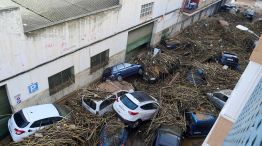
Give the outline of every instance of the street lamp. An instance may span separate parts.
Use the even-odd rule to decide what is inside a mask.
[[[236,28],[240,30],[248,32],[252,34],[258,38],[259,40],[259,36],[255,33],[253,31],[249,30],[250,29],[246,27],[241,25],[237,25]]]

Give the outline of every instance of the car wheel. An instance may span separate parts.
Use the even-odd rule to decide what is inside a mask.
[[[139,68],[138,73],[140,75],[144,74],[143,73],[143,72],[142,68]]]
[[[122,81],[123,79],[121,75],[118,75],[117,78],[118,81]]]

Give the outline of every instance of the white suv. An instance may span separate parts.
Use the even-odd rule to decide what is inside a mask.
[[[159,104],[157,100],[151,96],[147,95],[145,92],[139,91],[134,91],[136,92],[128,93],[126,94],[121,96],[114,102],[113,107],[113,108],[124,123],[133,126],[131,127],[136,127],[143,121],[149,120],[158,112],[159,108]]]
[[[70,109],[67,107],[54,104],[45,104],[41,105],[38,105],[26,108],[23,109],[19,111],[12,115],[8,122],[8,128],[11,136],[14,142],[18,142],[23,140],[25,138],[39,130],[43,129],[45,127],[61,120],[65,117],[70,113]]]

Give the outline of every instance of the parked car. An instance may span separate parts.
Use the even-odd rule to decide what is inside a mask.
[[[8,122],[8,128],[11,136],[14,142],[18,142],[23,140],[25,138],[33,134],[37,131],[42,129],[47,126],[57,122],[69,116],[70,110],[68,107],[55,104],[45,104],[41,105],[38,105],[30,107],[25,108],[19,111],[12,115]]]
[[[158,128],[155,136],[153,142],[152,146],[181,146],[182,135],[182,131],[179,127],[169,126],[163,125]]]
[[[138,64],[122,63],[105,69],[102,76],[102,80],[105,81],[107,79],[117,80],[121,81],[123,78],[135,75],[141,75],[143,74],[143,70],[142,66]]]
[[[88,111],[94,114],[99,114],[97,115],[102,116],[107,112],[113,111],[113,110],[112,106],[116,99],[117,98],[129,92],[124,90],[120,90],[105,98],[105,100],[98,100],[82,97],[82,106]]]
[[[239,60],[236,54],[234,53],[230,53],[225,51],[219,56],[218,57],[218,63],[220,63],[222,65],[226,65],[232,69],[237,70],[241,69],[239,67]]]
[[[129,125],[134,128],[138,126],[141,122],[148,120],[149,120],[158,112],[159,108],[159,104],[157,100],[153,97],[149,95],[144,92],[140,91],[134,91],[136,92],[128,93],[126,94],[121,96],[115,101],[113,105],[113,109],[115,110],[119,117],[125,124]]]
[[[211,129],[215,122],[217,118],[216,116],[210,114],[200,113],[191,112],[187,112],[185,113],[186,121],[186,128],[185,136],[190,137],[207,136],[207,135]]]
[[[224,4],[226,5],[222,5],[219,10],[219,11],[224,12],[234,11],[235,12],[239,12],[239,8],[234,4]]]
[[[255,10],[253,9],[249,9],[251,8],[247,9],[244,11],[244,16],[248,19],[252,21],[255,16]]]
[[[232,90],[222,90],[217,92],[211,93],[207,93],[207,95],[209,99],[217,108],[221,110],[225,104],[226,102],[229,98],[232,92]]]
[[[161,43],[165,48],[170,49],[176,49],[177,48],[179,44],[176,40],[172,39],[163,39],[162,38]]]
[[[99,137],[99,141],[98,146],[126,146],[128,138],[129,133],[127,129],[127,128],[124,127],[120,129],[116,129],[118,130],[113,133],[115,134],[109,134],[108,132],[108,128],[107,123],[106,126],[105,124],[100,132]]]

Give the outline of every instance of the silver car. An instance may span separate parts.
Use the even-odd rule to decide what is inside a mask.
[[[106,99],[102,100],[98,100],[87,98],[82,97],[82,105],[86,110],[87,111],[92,113],[93,114],[99,114],[97,115],[102,116],[107,112],[113,111],[112,106],[115,100],[119,97],[127,93],[129,93],[130,92],[125,90],[122,90],[115,92],[111,95],[104,98]]]
[[[222,90],[215,92],[211,93],[207,93],[207,95],[209,99],[217,108],[221,110],[230,96],[232,92],[233,91],[228,89],[226,90]]]

